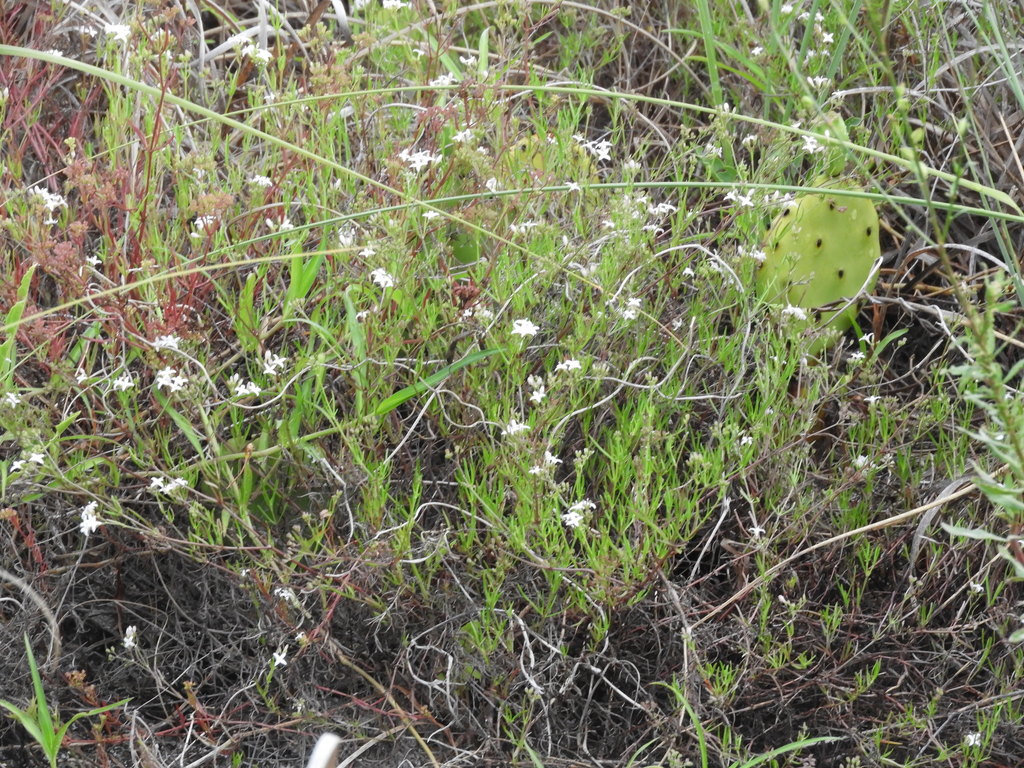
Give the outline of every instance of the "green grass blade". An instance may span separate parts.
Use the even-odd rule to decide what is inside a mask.
[[[493,349],[476,351],[450,365],[446,366],[428,377],[398,391],[379,403],[372,413],[377,416],[385,415],[410,399],[436,386],[453,373],[471,364],[502,351],[502,347]]]
[[[815,737],[801,740],[782,746],[747,761],[741,764],[735,764],[733,768],[752,768],[775,758],[780,755],[814,745],[820,743],[833,742],[838,740],[842,737]]]
[[[46,750],[51,745],[55,735],[54,724],[47,703],[36,661],[27,634],[23,636],[28,659],[35,695],[35,701],[37,710],[36,717],[42,737],[41,742]]]
[[[17,290],[16,299],[5,318],[5,328],[9,330],[7,337],[0,346],[0,384],[9,386],[16,365],[15,332],[26,307],[28,290],[35,270],[35,265],[31,265],[27,270]]]
[[[5,700],[0,700],[0,706],[9,711],[12,716],[24,727],[35,740],[41,744],[44,744],[42,733],[37,722],[28,711],[20,709],[15,705]]]

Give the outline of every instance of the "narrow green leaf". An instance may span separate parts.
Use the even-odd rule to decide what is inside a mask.
[[[37,723],[28,711],[22,710],[6,700],[0,700],[0,706],[8,710],[11,714],[29,733],[35,740],[41,744],[43,743],[42,734]]]
[[[489,55],[489,35],[490,27],[486,27],[481,33],[479,38],[478,49],[477,74],[479,79],[486,77],[488,71]]]
[[[203,445],[198,434],[190,421],[176,410],[167,398],[157,391],[154,394],[157,400],[164,408],[165,413],[170,417],[184,434],[189,442],[199,455],[204,455]]]
[[[545,768],[544,764],[537,752],[528,744],[524,743],[523,746],[526,750],[531,761],[536,768]]]
[[[54,731],[53,721],[47,703],[41,679],[28,636],[26,633],[23,637],[28,659],[35,696],[35,701],[37,710],[36,717],[43,739],[41,743],[46,749],[47,743],[52,742]]]
[[[377,416],[385,415],[410,399],[436,386],[453,373],[469,365],[499,352],[503,351],[503,347],[486,350],[479,350],[474,352],[412,385],[405,387],[379,403],[372,413]]]
[[[773,759],[783,754],[817,744],[836,741],[843,737],[815,737],[801,740],[779,747],[741,764],[735,763],[733,768],[751,768]]]
[[[17,328],[23,315],[27,302],[26,298],[35,269],[35,265],[31,265],[26,272],[18,288],[16,295],[16,300],[6,315],[4,329],[7,337],[0,346],[0,385],[9,385],[14,370],[16,366],[15,343]]]
[[[307,254],[294,254],[290,261],[290,280],[286,296],[286,302],[294,300],[301,300],[307,297],[315,281],[325,257],[323,252],[312,254],[308,259],[304,258]]]
[[[97,715],[123,706],[132,700],[129,697],[113,703],[84,712],[75,713],[60,729],[58,733],[58,745],[62,744],[67,731],[71,724],[80,719]]]
[[[355,382],[355,411],[362,415],[363,409],[364,396],[369,384],[367,371],[365,366],[367,345],[365,329],[359,320],[354,298],[361,291],[357,285],[350,285],[344,291],[343,298],[346,309],[346,330],[353,349],[355,364],[352,370],[352,375]]]
[[[255,333],[258,326],[254,306],[255,288],[258,275],[254,272],[249,274],[240,292],[235,316],[233,322],[236,335],[246,352],[252,352],[258,348],[258,340]]]
[[[1006,538],[983,529],[975,528],[967,528],[942,522],[941,527],[951,534],[977,540],[985,540],[999,542],[1007,542]]]
[[[1014,571],[1017,579],[1024,580],[1024,564],[1021,563],[1014,554],[1010,552],[1009,548],[1005,546],[1000,546],[998,549],[998,554],[1011,565]]]

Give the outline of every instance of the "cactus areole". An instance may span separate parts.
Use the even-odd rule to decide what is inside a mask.
[[[846,330],[858,314],[856,306],[847,304],[863,290],[871,291],[877,278],[876,263],[880,256],[879,221],[874,203],[870,200],[840,194],[814,193],[799,196],[776,217],[766,236],[765,257],[756,274],[756,289],[768,303],[792,306],[810,310],[838,303],[836,307],[821,310],[816,326]],[[838,190],[855,188],[833,179],[817,179],[813,186],[831,186]]]

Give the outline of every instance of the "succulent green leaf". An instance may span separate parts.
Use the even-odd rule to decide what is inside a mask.
[[[766,257],[756,274],[756,288],[767,302],[811,309],[852,299],[863,290],[871,291],[877,278],[876,263],[880,256],[879,222],[874,203],[870,200],[838,194],[825,193],[801,195],[778,215],[768,231],[765,246]],[[857,310],[855,306],[841,306],[821,312],[819,324],[846,330],[854,320]]]

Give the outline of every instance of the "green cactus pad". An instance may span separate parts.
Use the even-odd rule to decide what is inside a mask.
[[[878,275],[871,272],[880,254],[878,214],[872,201],[838,194],[809,194],[798,197],[777,216],[767,234],[765,246],[766,257],[756,274],[756,288],[767,302],[812,309],[855,297],[862,289],[871,290]],[[818,324],[844,330],[849,327],[858,312],[855,306],[822,311]],[[823,186],[821,179],[814,186]]]

